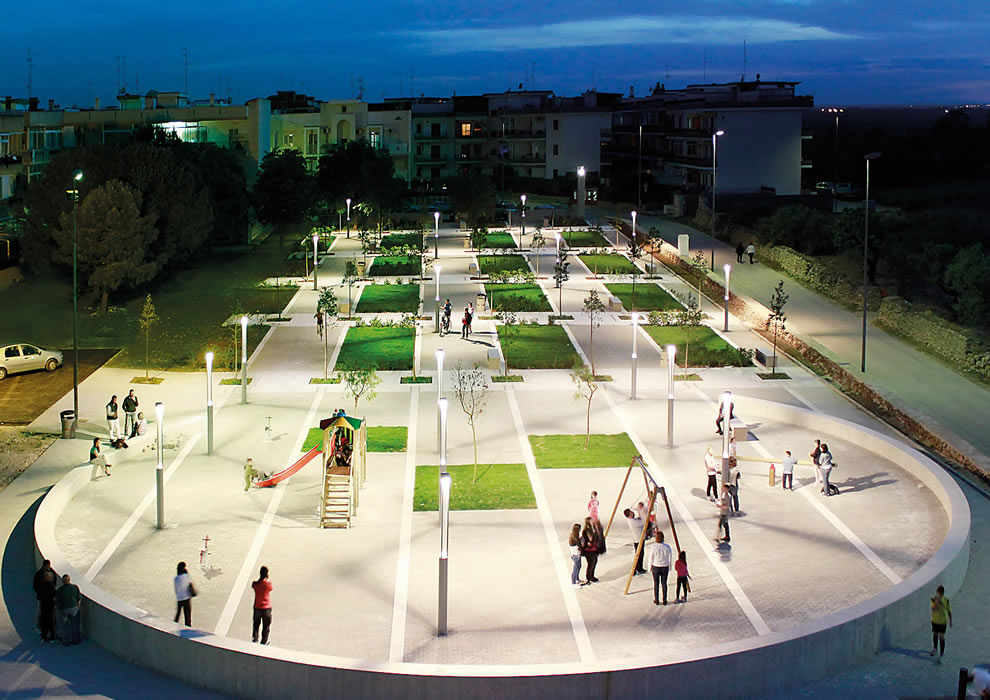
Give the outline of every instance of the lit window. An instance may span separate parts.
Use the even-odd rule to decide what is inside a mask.
[[[461,123],[461,136],[471,136],[471,123]]]
[[[368,140],[371,146],[377,149],[381,147],[381,131],[373,130],[368,132]]]
[[[288,133],[289,134],[284,134],[283,139],[283,145],[290,148],[294,146],[294,134]]]

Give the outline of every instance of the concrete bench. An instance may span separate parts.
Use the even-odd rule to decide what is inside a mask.
[[[609,296],[608,301],[608,311],[621,311],[622,305],[621,301],[618,297],[614,296]]]
[[[737,443],[747,441],[749,429],[747,423],[736,417],[731,419],[730,424],[731,435],[734,437]]]
[[[496,348],[489,348],[487,352],[487,364],[489,369],[496,370],[501,370],[501,360],[499,352]]]
[[[469,264],[469,273],[472,275],[477,275],[478,271],[478,267],[477,263],[473,262],[472,262],[470,263]]]

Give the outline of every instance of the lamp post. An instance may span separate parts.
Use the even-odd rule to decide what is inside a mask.
[[[717,142],[717,138],[725,134],[724,130],[717,130],[712,135],[712,184],[711,229],[711,270],[714,271],[715,241],[716,200],[717,166],[716,156]]]
[[[674,417],[674,373],[676,350],[676,345],[667,345],[666,348],[668,364],[668,385],[667,408],[667,447],[672,449],[673,445]]]
[[[823,108],[822,111],[825,112],[835,114],[834,152],[833,163],[833,183],[838,181],[837,171],[838,165],[838,154],[839,132],[839,115],[845,111],[840,108]]]
[[[441,348],[436,350],[435,354],[437,369],[437,395],[438,399],[437,412],[437,449],[438,453],[442,452],[442,446],[443,438],[441,425],[443,421],[440,414],[440,400],[443,399],[443,367],[445,355],[445,351]]]
[[[440,495],[440,501],[439,505],[441,525],[441,536],[439,560],[438,613],[438,636],[445,636],[447,632],[448,567],[449,506],[450,499],[451,479],[450,474],[445,471],[439,477]]]
[[[156,417],[157,441],[156,489],[157,511],[157,528],[162,529],[166,527],[165,514],[164,491],[163,439],[163,425],[164,407],[162,402],[155,403]]]
[[[724,313],[723,332],[728,332],[729,314],[729,307],[730,293],[729,289],[730,279],[731,265],[727,263],[723,266],[724,274]]]
[[[346,215],[346,219],[348,224],[346,236],[349,240],[350,228],[350,215],[351,203],[352,201],[350,197],[345,200],[347,210]]]
[[[637,399],[637,366],[638,362],[637,347],[638,323],[638,314],[634,312],[631,314],[632,324],[632,342],[631,365],[631,386],[630,399]]]
[[[585,217],[586,191],[586,182],[585,178],[586,174],[586,169],[584,165],[577,167],[577,216],[583,221]]]
[[[314,258],[313,273],[314,291],[318,291],[318,272],[317,274],[318,266],[318,242],[319,238],[318,234],[313,234],[312,238],[313,246]]]
[[[206,361],[207,379],[207,454],[211,456],[214,452],[213,409],[212,384],[212,376],[214,353],[210,351],[205,354]]]
[[[77,236],[76,209],[79,196],[78,183],[84,178],[82,169],[75,169],[73,173],[73,190],[71,190],[73,201],[73,324],[73,420],[69,435],[74,438],[79,417],[78,384],[78,295],[77,272]]]
[[[440,282],[441,266],[437,264],[434,268],[435,278],[435,332],[439,333],[440,327]]]
[[[242,340],[241,375],[241,403],[246,405],[247,401],[247,352],[246,348],[247,340],[247,332],[248,320],[247,316],[241,316]]]
[[[637,204],[638,208],[642,208],[642,150],[643,128],[642,123],[638,127],[638,148],[637,171]]]
[[[441,396],[438,400],[438,409],[440,420],[439,470],[440,475],[447,472],[446,439],[446,423],[448,407],[448,400]]]
[[[867,318],[867,292],[868,270],[868,244],[870,207],[869,192],[870,170],[870,161],[881,156],[880,152],[872,152],[865,155],[866,169],[865,203],[864,201],[865,217],[863,263],[862,313],[861,372],[865,373],[866,369]]]
[[[559,276],[560,271],[559,268],[561,264],[560,244],[561,240],[560,233],[556,231],[555,235],[556,249],[556,261],[557,269],[555,269],[555,274],[558,291],[558,314],[563,316],[562,303],[562,280]]]
[[[440,215],[439,211],[434,211],[435,229],[435,252],[434,259],[436,260],[438,257],[438,248],[439,226],[439,221]]]
[[[524,193],[520,197],[522,206],[521,207],[521,232],[519,242],[519,247],[522,248],[523,246],[523,239],[525,235],[526,201],[527,197]]]
[[[638,213],[635,210],[631,212],[632,226],[632,235],[631,240],[633,249],[635,250],[636,232],[636,221]],[[618,233],[616,239],[618,245]],[[634,278],[635,281],[635,275]]]
[[[721,396],[721,415],[723,416],[722,431],[722,484],[730,484],[729,471],[729,438],[732,432],[731,421],[732,391],[724,391]]]

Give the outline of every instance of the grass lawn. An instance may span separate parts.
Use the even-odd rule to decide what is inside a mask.
[[[591,433],[589,448],[585,449],[586,436],[582,434],[566,435],[530,435],[529,439],[538,468],[583,468],[628,467],[632,459],[638,452],[627,433],[613,434],[599,434]]]
[[[384,255],[376,257],[373,261],[368,273],[371,276],[419,276],[421,272],[421,267],[419,262],[414,258],[407,256],[392,256]]]
[[[367,430],[367,442],[368,452],[404,452],[406,448],[407,430],[406,426],[369,426]],[[313,447],[322,443],[322,430],[316,427],[310,429],[304,441],[301,452],[307,452]]]
[[[488,464],[478,462],[478,482],[473,482],[474,465],[448,465],[448,471],[451,475],[451,510],[531,509],[536,507],[534,494],[524,464]],[[438,511],[438,467],[434,465],[420,465],[416,469],[414,496],[414,511]]]
[[[492,294],[492,306],[493,310],[522,311],[552,311],[551,306],[540,286],[535,284],[516,284],[499,284],[485,285],[485,292]]]
[[[524,325],[516,326],[511,335],[511,339],[507,347],[504,333],[505,327],[499,324],[497,328],[502,349],[508,359],[508,366],[513,369],[571,369],[579,358],[562,326]]]
[[[520,255],[511,254],[509,255],[478,255],[479,270],[481,274],[489,274],[493,272],[510,271],[529,271],[529,267],[524,257]]]
[[[623,256],[618,254],[583,254],[578,256],[586,266],[595,274],[633,274],[639,272],[632,262]]]
[[[630,283],[608,283],[607,288],[609,293],[619,298],[627,311],[679,310],[684,307],[669,293],[654,283],[645,282],[635,284],[635,305],[633,301],[633,291],[634,285]]]
[[[517,248],[513,235],[507,232],[494,232],[486,234],[482,248]]]
[[[748,366],[752,364],[751,360],[745,357],[747,351],[739,352],[707,326],[643,326],[643,328],[657,344],[663,347],[670,344],[676,345],[676,361],[683,367],[686,345],[689,340],[688,364],[692,367],[731,366]]]
[[[411,247],[421,250],[423,249],[423,235],[419,233],[410,233],[394,233],[383,237],[379,246],[382,250],[386,250],[394,248]]]
[[[368,285],[363,288],[355,311],[357,313],[381,313],[390,312],[417,313],[419,306],[419,298],[420,288],[418,284],[392,284],[388,285]]]
[[[335,370],[374,368],[380,371],[397,370],[411,370],[413,365],[415,330],[411,328],[383,327],[349,327],[335,366]]]
[[[603,235],[594,231],[584,230],[562,232],[561,237],[569,247],[593,247],[595,248],[611,246],[615,242],[606,240]]]

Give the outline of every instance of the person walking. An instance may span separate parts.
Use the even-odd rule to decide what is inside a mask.
[[[743,245],[741,241],[738,241],[735,250],[737,258],[737,263],[743,263],[744,261],[743,259],[744,249]]]
[[[271,594],[273,586],[269,578],[269,571],[267,566],[260,566],[259,579],[251,583],[255,597],[253,609],[252,642],[258,643],[259,625],[261,628],[261,645],[268,645],[272,616]]]
[[[581,534],[581,551],[586,560],[586,570],[585,579],[588,583],[592,583],[600,581],[595,574],[600,548],[599,532],[594,522],[589,516],[584,522],[584,527]]]
[[[321,340],[323,338],[324,326],[324,315],[321,309],[317,309],[314,315],[318,336]]]
[[[467,321],[468,331],[468,336],[473,332],[472,323],[473,323],[474,311],[473,304],[469,302],[468,307]]]
[[[136,418],[139,402],[132,388],[128,395],[122,402],[122,408],[125,414],[125,420],[123,436],[127,439],[135,437],[137,428]]]
[[[714,503],[718,494],[717,477],[718,471],[717,462],[713,454],[712,448],[708,446],[704,459],[707,478],[706,496]]]
[[[821,439],[815,439],[812,451],[808,453],[810,458],[815,467],[816,481],[815,483],[821,483],[822,479],[820,466],[821,446]]]
[[[740,481],[740,472],[738,466],[737,459],[730,456],[728,461],[729,467],[729,489],[732,497],[733,509],[733,514],[739,516],[739,499],[738,497]]]
[[[716,505],[718,516],[718,528],[715,541],[729,543],[730,541],[730,531],[728,519],[731,508],[731,497],[728,484],[722,484],[722,493]],[[725,538],[720,538],[721,532],[724,528],[725,534]]]
[[[791,455],[789,450],[785,452],[785,457],[782,463],[782,488],[785,489],[793,490],[793,472],[796,461]]]
[[[191,599],[197,595],[190,576],[187,570],[187,566],[184,561],[180,561],[177,565],[177,574],[174,578],[173,583],[177,604],[174,622],[178,623],[180,614],[183,614],[185,626],[191,627]]]
[[[102,440],[98,437],[95,437],[89,455],[89,462],[94,465],[94,470],[97,468],[102,469],[104,475],[108,477],[111,476],[110,468],[112,465],[107,463],[105,455],[101,454],[100,444]]]
[[[823,485],[821,492],[828,498],[831,494],[831,485],[829,481],[830,476],[833,466],[831,453],[829,452],[827,444],[822,443],[821,448],[821,454],[819,459]]]
[[[952,615],[950,601],[944,594],[944,586],[939,585],[936,590],[936,595],[931,598],[931,621],[933,648],[930,652],[930,656],[934,657],[938,651],[937,663],[941,663],[945,648],[945,639],[946,625],[952,627]]]
[[[724,420],[723,411],[723,405],[720,401],[719,406],[718,414],[715,422],[716,426],[716,433],[719,435],[723,435],[723,424]],[[734,402],[730,402],[729,418],[730,420],[730,431],[731,429],[731,420],[735,418],[734,413]]]
[[[106,416],[108,427],[109,439],[111,443],[116,440],[123,437],[118,416],[118,411],[117,396],[113,395],[106,406]]]
[[[58,624],[59,636],[65,646],[78,644],[81,640],[81,618],[80,614],[81,594],[77,585],[71,583],[70,574],[64,574],[62,578],[62,584],[55,593],[55,604],[58,617]]]
[[[58,582],[58,576],[51,566],[51,561],[45,558],[41,567],[35,574],[33,581],[33,589],[36,595],[39,613],[38,624],[43,644],[56,640],[55,621],[54,617],[56,589]]]
[[[675,602],[686,602],[690,589],[688,581],[689,577],[687,562],[686,552],[682,550],[678,555],[678,559],[675,563],[675,572],[677,577],[675,595]],[[680,595],[683,588],[683,597]]]
[[[580,581],[580,575],[582,554],[581,545],[581,524],[575,523],[572,527],[568,540],[569,553],[572,561],[571,582],[572,586],[576,588],[581,587],[585,583]]]
[[[748,255],[750,264],[754,264],[754,258],[756,251],[755,245],[751,242],[745,249],[745,253]]]
[[[598,499],[597,491],[592,491],[587,507],[589,516],[595,521],[600,521],[599,516],[599,509],[600,503]]]
[[[665,543],[663,532],[658,529],[655,534],[655,539],[651,546],[648,560],[654,583],[654,605],[661,605],[660,592],[662,587],[662,605],[666,606],[668,602],[667,597],[667,581],[670,567],[673,560],[673,553],[669,544]]]
[[[645,524],[643,518],[631,509],[627,508],[623,513],[632,536],[632,542],[634,550],[638,550],[637,560],[634,574],[637,575],[645,573],[644,562],[645,550],[649,547],[649,542],[644,542],[644,546],[641,550],[639,547],[640,541],[643,535],[643,529]]]

